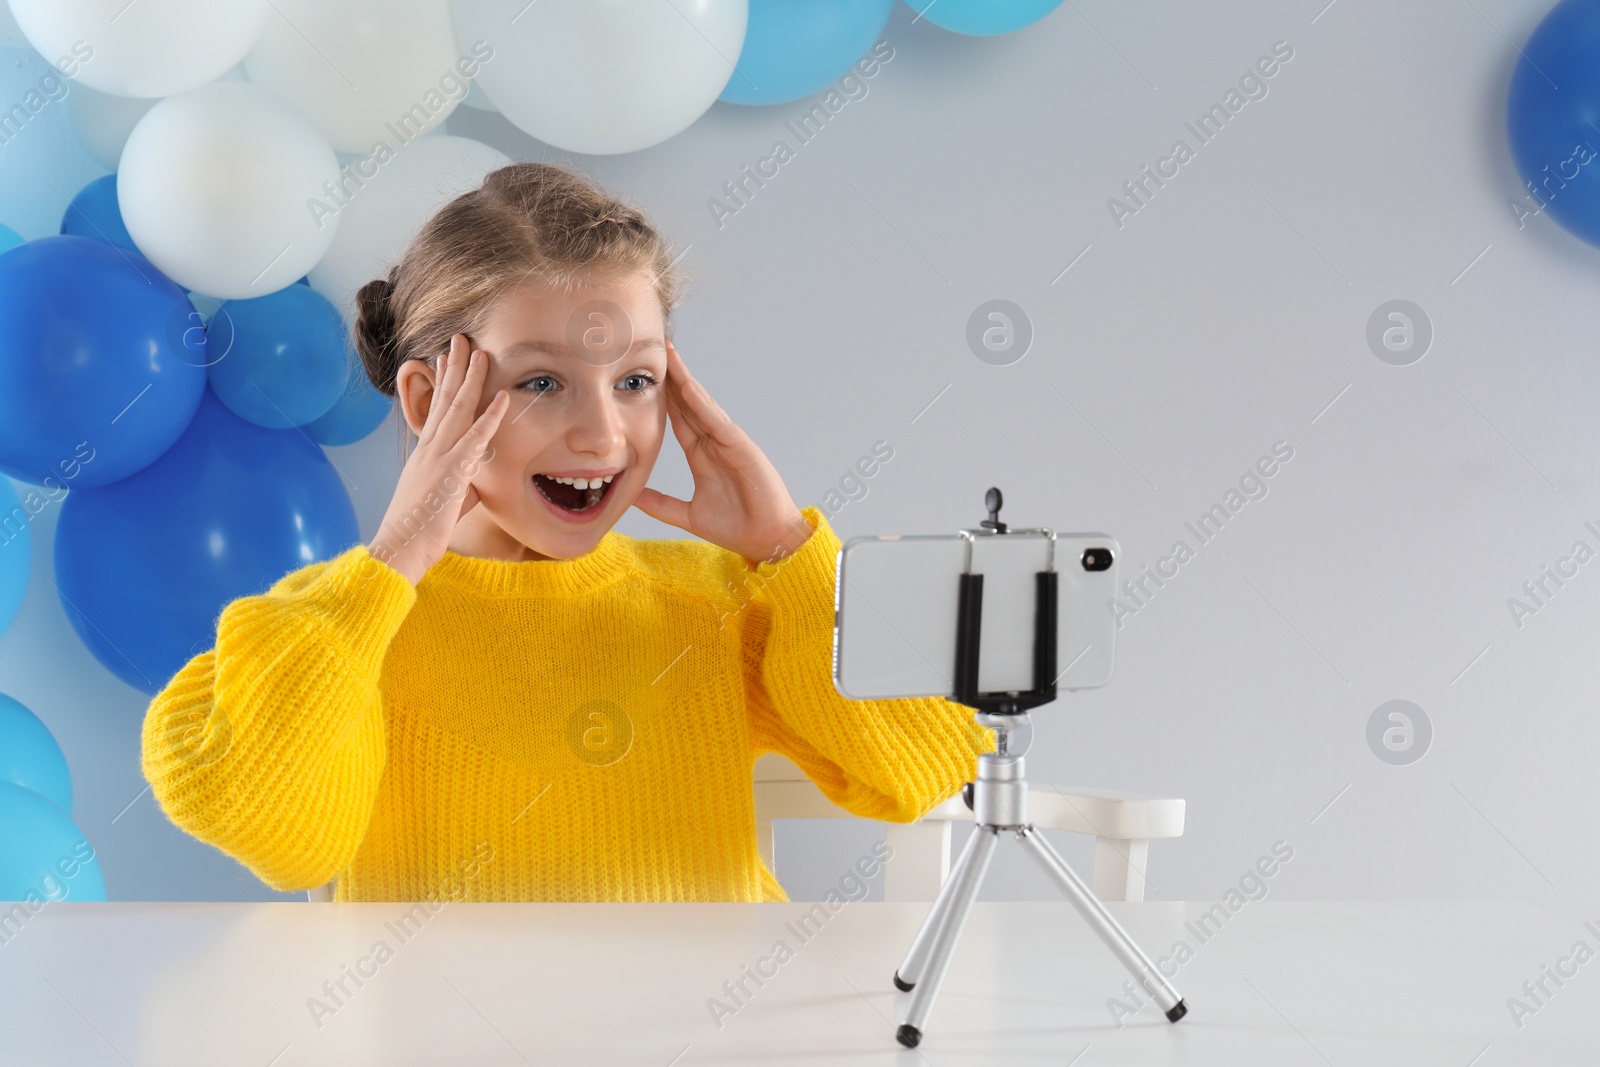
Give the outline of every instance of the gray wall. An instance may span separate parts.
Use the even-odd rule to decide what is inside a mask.
[[[719,106],[665,145],[622,157],[570,157],[531,140],[493,114],[459,110],[447,127],[524,159],[569,160],[643,205],[686,253],[696,292],[679,319],[680,348],[696,373],[773,460],[799,503],[816,503],[879,438],[896,456],[832,521],[840,535],[949,531],[978,521],[985,487],[1001,484],[1009,521],[1114,534],[1132,574],[1188,541],[1191,557],[1124,622],[1114,682],[1039,710],[1029,766],[1036,788],[1084,783],[1186,797],[1187,834],[1151,848],[1151,898],[1217,900],[1279,839],[1296,850],[1269,886],[1278,899],[1517,899],[1576,917],[1599,884],[1596,690],[1600,579],[1583,570],[1519,628],[1506,603],[1599,522],[1593,326],[1600,255],[1540,216],[1521,229],[1507,202],[1522,192],[1504,143],[1504,97],[1514,59],[1549,0],[1481,5],[1233,2],[1200,6],[1069,3],[1029,30],[995,40],[948,35],[898,7],[886,34],[896,55],[807,145],[783,126],[806,108]],[[0,684],[39,711],[62,741],[77,777],[77,817],[99,850],[117,899],[271,899],[249,872],[168,825],[141,786],[137,731],[146,701],[96,665],[72,634],[50,587],[44,550],[21,619],[0,641]],[[1280,40],[1294,49],[1266,87],[1120,226],[1106,204],[1179,138]],[[797,898],[819,896],[868,846],[882,825],[817,820],[779,827],[779,874]],[[351,479],[364,536],[373,533],[398,470],[393,424],[333,457]],[[979,361],[965,342],[968,315],[992,298],[1020,304],[1035,331],[1027,356],[1005,367]],[[1395,298],[1417,303],[1433,325],[1431,348],[1409,366],[1380,361],[1367,341],[1369,316]],[[1404,766],[1382,761],[1367,739],[1373,712],[1397,698],[1421,707],[1433,729],[1425,757]],[[782,137],[797,156],[719,227],[706,202]],[[1294,452],[1204,545],[1185,526],[1220,501],[1280,441]],[[1016,850],[999,852],[985,899],[1056,899],[1056,893]],[[677,496],[691,492],[681,453],[669,442],[652,484]],[[681,535],[635,510],[619,528],[639,538]],[[1087,864],[1087,842],[1057,837],[1070,859]],[[54,510],[35,529],[47,548]]]

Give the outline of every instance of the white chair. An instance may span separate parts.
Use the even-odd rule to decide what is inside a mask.
[[[1096,839],[1092,884],[1093,893],[1103,901],[1143,901],[1149,841],[1182,836],[1184,826],[1185,800],[1112,790],[1079,788],[1067,793],[1033,787],[1028,794],[1028,817],[1036,827],[1090,834]],[[893,858],[885,867],[884,897],[885,901],[933,901],[948,875],[951,861],[951,823],[974,818],[959,792],[930,810],[919,823],[887,824],[886,836]],[[753,780],[759,850],[769,870],[776,872],[772,821],[793,818],[856,818],[831,802],[790,759],[769,751],[756,759]],[[306,892],[309,901],[332,901],[334,881]]]
[[[1096,840],[1092,890],[1103,901],[1141,901],[1143,897],[1149,841],[1182,836],[1186,801],[1121,791],[1079,788],[1067,793],[1033,787],[1028,793],[1028,817],[1036,827],[1091,834]],[[884,897],[886,901],[933,901],[948,875],[951,861],[951,823],[973,819],[960,791],[927,812],[919,823],[886,823],[886,837],[893,856],[885,868]],[[754,776],[758,845],[769,870],[775,870],[772,821],[789,818],[852,818],[856,816],[832,803],[791,760],[769,751],[756,760]]]

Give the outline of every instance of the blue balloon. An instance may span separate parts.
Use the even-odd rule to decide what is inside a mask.
[[[6,226],[0,224],[0,252],[3,252],[26,242],[17,232]]]
[[[258,426],[277,429],[304,425],[326,414],[345,392],[348,376],[347,334],[341,314],[323,295],[308,286],[291,284],[265,296],[224,302],[207,325],[210,387],[235,415]]]
[[[924,19],[947,30],[969,35],[982,36],[1009,33],[1037,22],[1060,5],[1061,0],[906,0],[907,5]]]
[[[32,543],[31,520],[33,513],[44,508],[46,501],[31,489],[29,503],[38,507],[25,507],[22,499],[9,479],[0,476],[0,635],[8,629],[20,610],[30,577],[32,562]]]
[[[0,694],[0,780],[29,789],[50,801],[64,813],[71,815],[73,803],[73,789],[67,762],[52,733],[25,705],[5,694]]]
[[[364,367],[352,352],[345,391],[329,412],[303,427],[304,433],[323,446],[339,446],[351,444],[363,439],[373,432],[397,406],[395,400],[382,394],[371,382]]]
[[[60,232],[104,241],[137,252],[137,247],[124,225],[117,199],[116,175],[113,173],[90,182],[81,189],[71,202],[63,217]]]
[[[190,315],[199,320],[183,289],[161,274],[140,254],[76,235],[58,235],[31,241],[0,254],[0,471],[31,484],[74,488],[103,485],[131,475],[159,457],[179,438],[196,411],[205,382],[205,333],[190,328]]]
[[[1516,169],[1529,188],[1525,208],[1530,215],[1548,209],[1551,217],[1571,233],[1592,244],[1600,244],[1600,137],[1593,124],[1600,120],[1600,5],[1590,0],[1564,0],[1549,11],[1530,36],[1513,70],[1507,98],[1507,125],[1510,150]]]
[[[73,490],[62,504],[55,535],[54,566],[62,606],[76,632],[99,662],[136,689],[154,695],[192,657],[214,647],[216,618],[232,599],[260,593],[289,572],[339,554],[360,540],[355,512],[339,476],[320,448],[297,429],[268,430],[235,417],[207,388],[189,429],[165,455],[134,476],[104,487]]]
[[[104,877],[92,845],[69,815],[34,791],[12,783],[0,782],[0,900],[39,902],[67,900],[104,902],[107,898]]]
[[[880,39],[895,0],[810,0],[802,5],[791,0],[750,0],[746,34],[736,68],[718,99],[732,104],[763,105],[785,103],[809,96],[837,80]]]

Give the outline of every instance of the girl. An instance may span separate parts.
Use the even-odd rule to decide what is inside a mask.
[[[335,900],[613,901],[787,901],[759,855],[751,783],[754,757],[767,750],[792,758],[832,801],[864,818],[910,823],[962,787],[994,740],[968,709],[937,698],[850,702],[831,681],[835,565],[840,543],[817,507],[797,508],[772,464],[692,376],[669,338],[678,285],[666,244],[643,216],[578,175],[550,164],[515,163],[447,204],[418,233],[395,269],[360,289],[356,345],[372,383],[397,400],[410,442],[392,501],[373,541],[286,575],[264,594],[236,599],[219,614],[215,647],[191,659],[151,702],[142,730],[143,770],[161,807],[177,825],[235,857],[275,890],[311,889],[336,878]],[[689,501],[646,487],[669,421],[695,479]],[[611,529],[631,506],[700,539],[636,540]]]

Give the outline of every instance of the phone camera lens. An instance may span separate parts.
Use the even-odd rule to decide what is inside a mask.
[[[1102,547],[1085,549],[1081,558],[1082,565],[1086,571],[1097,572],[1106,570],[1111,566],[1113,557],[1109,549]]]

